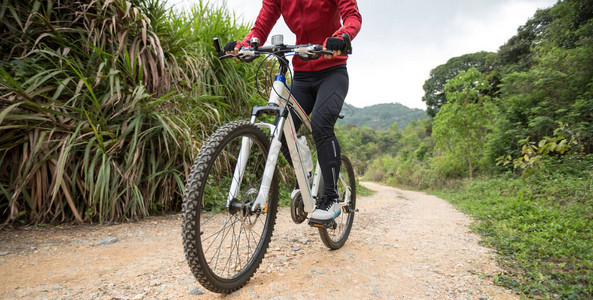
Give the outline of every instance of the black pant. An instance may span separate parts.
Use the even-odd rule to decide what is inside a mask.
[[[310,117],[313,137],[316,145],[318,157],[324,181],[324,195],[337,199],[336,183],[341,163],[340,158],[341,154],[339,144],[334,131],[334,127],[348,91],[349,81],[346,65],[340,65],[323,70],[311,72],[295,72],[291,87],[291,91],[299,104]],[[286,144],[283,142],[282,151],[287,159],[292,164]],[[295,116],[294,121],[297,131],[303,123]]]

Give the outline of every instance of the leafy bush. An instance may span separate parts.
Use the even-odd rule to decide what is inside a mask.
[[[466,181],[462,188],[440,194],[467,213],[477,217],[474,229],[481,233],[487,246],[495,248],[500,255],[500,261],[507,271],[498,275],[495,281],[531,297],[588,298],[593,297],[593,254],[590,250],[593,246],[593,227],[591,223],[593,219],[593,188],[591,184],[593,176],[590,172],[593,161],[589,156],[587,163],[589,170],[589,177],[579,178],[557,174],[553,178],[548,174],[538,173],[527,179],[519,179],[511,175],[504,175],[497,179]]]

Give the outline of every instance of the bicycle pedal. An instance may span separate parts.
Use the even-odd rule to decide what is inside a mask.
[[[328,229],[334,229],[338,226],[337,225],[333,219],[327,220],[323,220],[309,219],[309,220],[308,224],[312,227]]]
[[[354,209],[349,206],[345,206],[347,207],[344,207],[346,213],[355,213],[359,212],[359,209]]]

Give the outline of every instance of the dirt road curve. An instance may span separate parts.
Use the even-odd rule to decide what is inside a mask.
[[[479,238],[467,229],[470,220],[441,199],[421,193],[400,190],[369,183],[364,184],[371,189],[378,191],[374,196],[358,199],[359,209],[350,238],[342,250],[328,251],[322,243],[315,228],[291,223],[289,209],[283,208],[279,211],[277,227],[267,255],[262,265],[249,284],[239,291],[227,296],[216,295],[204,290],[193,278],[185,261],[182,249],[180,215],[151,218],[140,223],[109,226],[83,226],[48,229],[6,230],[0,232],[0,299],[180,299],[208,299],[219,298],[242,299],[300,299],[313,297],[321,299],[513,299],[517,296],[492,283],[492,276],[499,272],[489,250],[478,245]]]

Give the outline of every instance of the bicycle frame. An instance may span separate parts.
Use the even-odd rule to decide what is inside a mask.
[[[271,133],[271,144],[263,174],[261,185],[256,199],[251,207],[252,211],[260,210],[265,207],[273,178],[282,143],[281,139],[284,134],[291,157],[295,173],[300,190],[304,205],[304,211],[311,214],[315,208],[315,201],[319,194],[321,175],[319,161],[315,163],[313,182],[310,187],[307,177],[307,172],[301,162],[301,156],[304,150],[299,148],[297,141],[297,132],[291,115],[295,113],[305,127],[310,131],[312,130],[309,117],[295,99],[286,83],[286,78],[282,70],[287,70],[281,67],[281,71],[276,76],[267,106],[253,108],[250,122],[261,128],[268,128]],[[249,138],[244,136],[227,201],[227,209],[230,205],[232,200],[238,198],[238,193],[243,177],[248,158],[250,154],[252,143]],[[258,117],[263,113],[277,115],[277,120],[275,124],[257,122]],[[349,204],[351,191],[347,189],[344,201],[339,204],[344,206]],[[348,186],[341,174],[337,177],[342,181],[344,186]]]
[[[291,155],[295,172],[304,202],[304,208],[306,212],[312,212],[315,207],[315,200],[314,195],[318,194],[320,178],[319,163],[316,164],[312,186],[309,186],[304,167],[301,163],[300,155],[303,150],[298,148],[296,129],[291,115],[294,111],[302,121],[304,126],[310,131],[311,127],[309,118],[292,95],[286,83],[286,78],[280,74],[276,76],[273,86],[273,91],[268,102],[268,106],[262,107],[254,107],[250,122],[261,128],[266,128],[270,130],[272,139],[259,192],[255,201],[251,207],[252,211],[265,207],[272,180],[280,153],[282,135],[284,135]],[[252,144],[251,140],[245,137],[243,140],[227,201],[227,208],[232,200],[237,198],[238,191],[241,183]],[[277,114],[278,116],[276,124],[264,123],[256,123],[260,113]],[[288,108],[293,107],[292,113]]]

